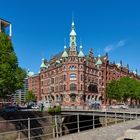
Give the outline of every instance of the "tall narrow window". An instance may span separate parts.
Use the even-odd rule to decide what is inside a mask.
[[[83,90],[83,85],[81,83],[81,90]]]
[[[81,81],[83,81],[83,75],[81,73]]]
[[[63,90],[64,88],[64,92],[66,90],[66,86],[65,84]]]
[[[51,78],[51,84],[54,84],[54,78]]]
[[[64,75],[64,81],[66,81],[66,75]]]

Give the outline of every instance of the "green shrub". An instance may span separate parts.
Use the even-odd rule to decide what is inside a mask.
[[[48,113],[55,113],[55,112],[54,108],[50,107],[48,109]]]
[[[61,111],[61,107],[59,106],[55,106],[53,107],[49,107],[48,109],[48,113],[53,114],[54,112],[54,114],[62,112]]]
[[[61,111],[61,107],[60,106],[56,106],[54,109],[55,114],[56,113],[60,113]]]

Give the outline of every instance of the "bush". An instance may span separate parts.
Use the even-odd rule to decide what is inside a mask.
[[[53,107],[49,107],[48,109],[48,113],[52,114],[56,114],[61,112],[61,107],[59,106],[55,106]]]
[[[56,106],[55,108],[54,106],[54,112],[56,113],[60,113],[61,111],[61,107],[60,106]]]

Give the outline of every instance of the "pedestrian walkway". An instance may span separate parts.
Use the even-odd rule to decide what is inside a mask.
[[[78,133],[67,135],[56,139],[59,140],[86,140],[84,139],[91,140],[116,140],[124,135],[124,132],[129,129],[137,126],[140,125],[140,120],[130,120],[132,121],[128,121],[124,123],[121,123],[105,127],[99,128],[92,130],[90,130]]]

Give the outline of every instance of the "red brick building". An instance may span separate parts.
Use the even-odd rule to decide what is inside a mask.
[[[113,79],[119,79],[120,77],[127,76],[140,79],[140,78],[137,74],[137,71],[133,72],[129,72],[129,66],[123,67],[121,62],[117,64],[113,63],[110,63],[108,59],[108,54],[107,54],[103,56],[98,55],[98,57],[95,57],[93,52],[91,48],[89,52],[86,56],[84,54],[82,50],[82,45],[80,45],[80,51],[77,50],[77,46],[76,35],[75,29],[74,22],[72,22],[72,28],[70,34],[70,44],[68,48],[67,49],[65,45],[64,47],[64,51],[61,53],[53,57],[51,60],[47,61],[46,59],[42,59],[42,63],[40,67],[40,73],[37,75],[29,76],[28,82],[29,84],[29,90],[32,90],[34,94],[36,94],[38,98],[38,100],[42,99],[43,100],[47,100],[49,99],[57,101],[61,101],[62,104],[67,105],[79,105],[83,104],[86,100],[93,98],[96,100],[101,100],[103,104],[105,100],[105,89],[107,82],[108,82]]]
[[[40,89],[40,76],[35,74],[31,72],[29,72],[28,75],[28,90],[31,91],[29,90],[33,91],[33,92],[37,98],[37,100],[41,100],[41,97],[40,92],[41,94]]]

